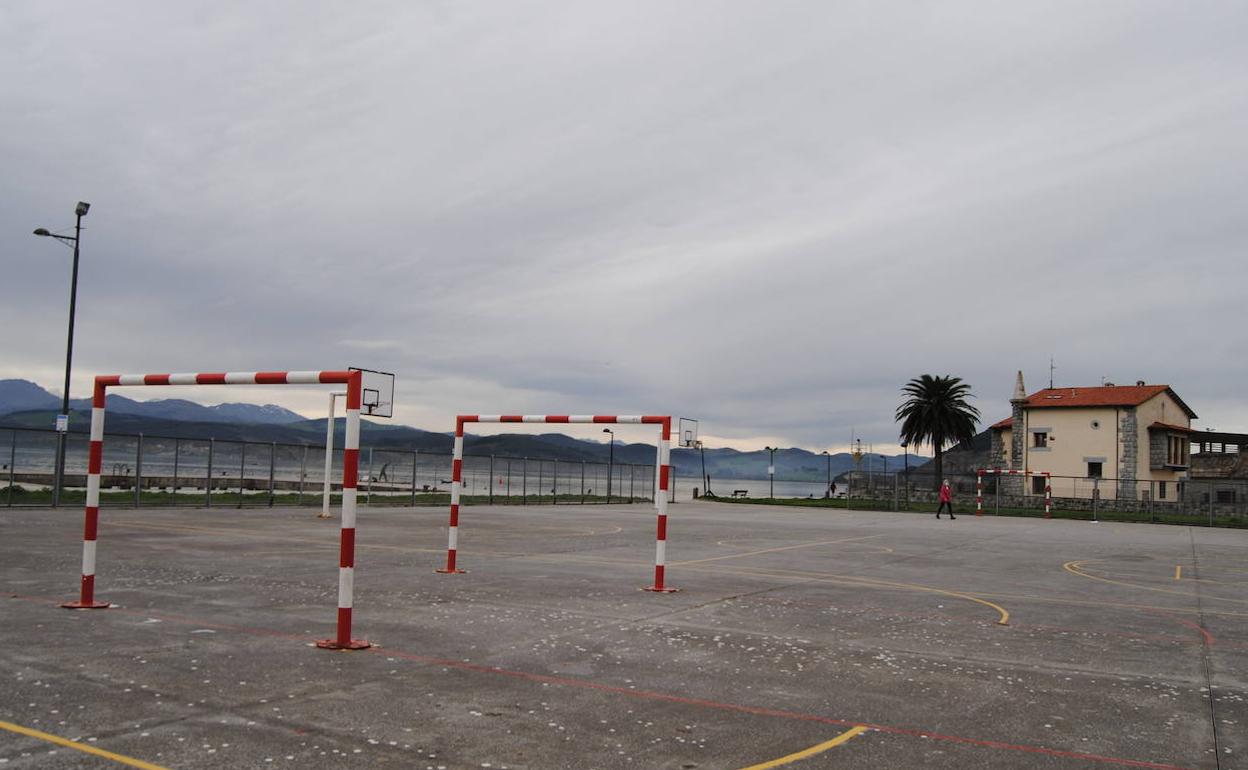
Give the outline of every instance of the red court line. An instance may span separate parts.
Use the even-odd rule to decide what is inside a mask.
[[[1204,646],[1211,647],[1217,643],[1217,639],[1202,625],[1193,622],[1187,619],[1171,615],[1169,613],[1157,611],[1154,614],[1185,626],[1199,632],[1202,638]]]
[[[865,722],[839,719],[812,714],[693,698],[654,691],[633,689],[581,679],[519,671],[373,646],[367,652],[458,670],[491,674],[541,683],[628,696],[632,698],[697,706],[725,711],[847,727],[861,726],[882,733],[944,741],[958,744],[1070,759],[1098,762],[1126,767],[1147,768],[1151,770],[1196,770],[1176,765],[1049,748],[994,740],[973,738]],[[115,607],[104,612],[146,617],[201,627],[235,631],[246,634],[287,639],[306,644],[314,642],[314,638],[265,629],[208,622],[189,616],[167,615],[119,607]],[[42,604],[59,604],[61,600],[10,593],[10,598]]]

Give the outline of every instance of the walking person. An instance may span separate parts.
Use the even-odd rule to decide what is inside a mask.
[[[949,481],[944,479],[939,491],[939,505],[935,516],[939,520],[942,510],[948,510],[950,520],[954,520],[955,518],[952,508],[952,492]]]

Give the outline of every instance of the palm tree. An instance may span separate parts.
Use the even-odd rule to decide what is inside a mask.
[[[943,451],[947,445],[970,441],[974,438],[980,412],[965,400],[971,397],[970,386],[957,377],[947,375],[942,377],[925,374],[910,381],[901,389],[906,399],[896,411],[895,419],[902,422],[900,438],[912,445],[930,444],[934,450],[934,488],[939,488],[943,475]]]

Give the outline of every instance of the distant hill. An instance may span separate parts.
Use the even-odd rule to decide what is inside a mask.
[[[205,406],[181,399],[138,401],[110,394],[106,430],[110,433],[168,437],[322,445],[327,424],[324,419],[310,420],[281,407],[232,404]],[[574,438],[558,433],[467,435],[464,448],[468,455],[542,458],[570,462],[607,462],[610,447],[605,443]],[[50,429],[61,400],[35,384],[22,380],[0,380],[0,425]],[[453,440],[450,434],[364,419],[361,428],[361,446],[373,448],[451,454]],[[769,454],[767,450],[705,449],[706,473],[715,479],[766,479]],[[775,452],[776,479],[822,481],[827,477],[829,459],[824,455],[792,447]],[[653,466],[657,449],[652,443],[615,443],[615,462]],[[673,448],[672,461],[678,475],[700,477],[702,470],[702,454],[696,450]],[[82,398],[71,402],[71,432],[85,433],[90,423],[89,403]],[[831,472],[834,477],[854,468],[852,456],[845,452],[830,456]],[[902,456],[887,457],[889,471],[902,468]],[[343,444],[344,423],[340,418],[336,425],[336,446]],[[926,460],[910,456],[912,470]],[[882,470],[884,463],[875,455],[876,468]]]
[[[139,401],[116,394],[109,394],[109,414],[129,414],[167,420],[197,422],[226,423],[285,424],[307,420],[303,416],[277,405],[258,405],[239,403],[229,403],[207,406],[183,399],[163,399]],[[58,410],[61,398],[31,382],[19,379],[0,380],[0,415],[36,410]],[[89,399],[72,399],[71,409],[90,410]]]

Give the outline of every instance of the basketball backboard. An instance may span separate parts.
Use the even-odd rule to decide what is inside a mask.
[[[393,413],[394,389],[395,374],[356,367],[348,367],[352,371],[360,371],[362,375],[362,386],[361,415],[383,418],[391,418]]]
[[[693,447],[697,446],[698,440],[698,421],[694,419],[682,417],[678,419],[678,425],[677,446],[684,447]]]

